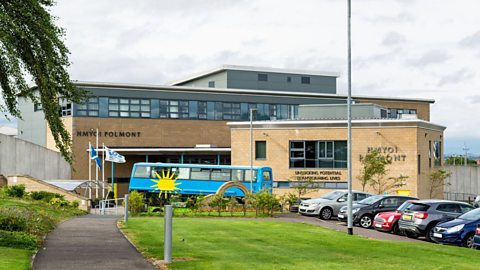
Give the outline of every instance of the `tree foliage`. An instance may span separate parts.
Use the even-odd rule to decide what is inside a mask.
[[[18,107],[18,98],[30,99],[34,104],[41,104],[46,120],[51,131],[57,147],[67,162],[72,163],[71,144],[71,138],[59,116],[60,108],[59,97],[78,103],[82,102],[86,96],[85,91],[78,89],[71,83],[67,70],[69,63],[68,56],[69,52],[62,39],[65,34],[63,29],[54,25],[55,18],[49,14],[49,8],[55,4],[53,0],[1,0],[0,5],[0,85],[4,103],[0,105],[0,111],[22,119]],[[32,79],[36,87],[31,89],[26,81]]]
[[[401,175],[398,177],[391,177],[385,178],[388,172],[387,165],[391,165],[391,161],[386,158],[377,150],[374,150],[366,154],[366,155],[362,161],[362,169],[360,174],[358,178],[362,186],[362,190],[365,191],[365,186],[368,185],[378,194],[381,194],[387,191],[394,189],[399,188],[406,185],[406,180],[408,176]]]
[[[439,170],[432,171],[429,175],[429,197],[432,198],[437,195],[438,192],[440,188],[446,185],[448,185],[451,183],[445,183],[445,179],[446,179],[452,175],[452,173],[442,169],[437,169]]]
[[[448,165],[456,165],[461,166],[459,165],[464,165],[465,161],[465,157],[463,156],[450,156],[445,159],[445,164]],[[477,164],[476,160],[471,159],[467,158],[467,165],[477,165]]]

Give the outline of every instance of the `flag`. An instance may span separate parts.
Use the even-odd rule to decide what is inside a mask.
[[[96,164],[99,169],[101,169],[101,161],[96,151],[93,147],[94,146],[90,145],[90,159],[95,160]]]
[[[105,146],[106,155],[105,159],[106,161],[110,161],[116,163],[124,163],[126,162],[125,157],[114,151],[106,147]]]

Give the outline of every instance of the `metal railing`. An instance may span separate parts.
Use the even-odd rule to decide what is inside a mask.
[[[98,214],[103,215],[123,215],[125,211],[125,208],[124,204],[125,198],[119,198],[115,199],[110,199],[100,200],[98,205],[95,207],[95,211],[98,211]]]
[[[474,201],[477,195],[478,194],[464,193],[460,193],[444,192],[444,199],[449,200],[457,201],[461,201],[471,203]]]

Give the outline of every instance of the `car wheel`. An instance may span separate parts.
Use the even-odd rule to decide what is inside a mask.
[[[327,220],[331,219],[332,215],[332,209],[328,207],[325,207],[321,209],[319,217],[323,220]]]
[[[412,232],[406,231],[404,232],[405,234],[408,238],[417,239],[419,236],[416,234]]]
[[[391,231],[393,234],[400,235],[400,231],[399,226],[397,221],[395,224],[394,223]]]
[[[425,237],[427,241],[432,242],[434,242],[433,238],[432,240],[433,230],[436,225],[436,224],[429,226],[427,229],[425,233]]]
[[[474,234],[468,234],[464,239],[462,243],[462,246],[468,248],[474,248]]]
[[[372,217],[369,215],[364,215],[360,218],[359,225],[363,228],[370,228],[372,225]]]

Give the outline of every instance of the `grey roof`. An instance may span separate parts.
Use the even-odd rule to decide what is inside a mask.
[[[49,184],[53,185],[68,191],[73,191],[78,187],[85,183],[90,182],[87,180],[82,180],[78,181],[72,180],[50,180],[46,181],[43,181]]]

